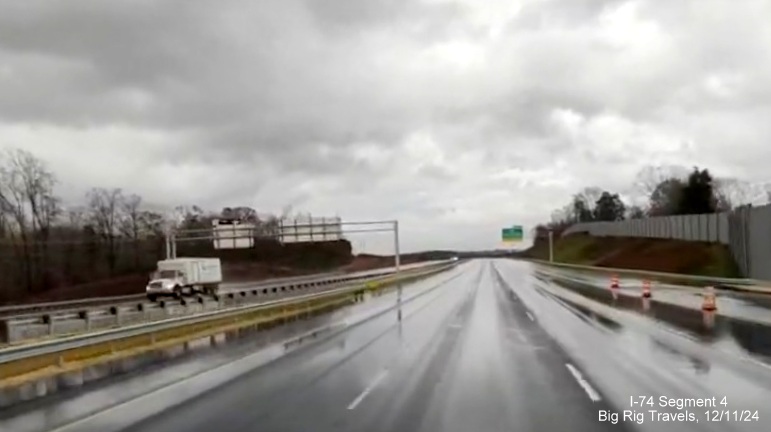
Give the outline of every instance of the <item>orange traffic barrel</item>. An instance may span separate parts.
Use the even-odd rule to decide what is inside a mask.
[[[650,298],[651,296],[651,285],[650,281],[646,279],[646,280],[643,281],[642,290],[642,296],[646,298]]]
[[[713,286],[707,286],[703,295],[702,309],[706,311],[714,311],[717,309],[716,302],[716,296],[715,291]]]
[[[619,283],[619,279],[617,275],[613,274],[611,278],[610,287],[612,289],[617,289],[620,287]]]

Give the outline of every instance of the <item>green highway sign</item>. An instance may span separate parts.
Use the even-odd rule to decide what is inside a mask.
[[[506,243],[515,242],[519,242],[523,240],[523,230],[522,226],[516,225],[509,228],[503,228],[501,234],[502,241]]]

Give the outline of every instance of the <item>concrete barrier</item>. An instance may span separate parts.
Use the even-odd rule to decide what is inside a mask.
[[[764,294],[771,294],[771,287],[768,282],[749,279],[727,278],[660,272],[641,270],[590,266],[553,262],[538,260],[526,260],[542,266],[595,273],[626,275],[632,277],[646,277],[654,280],[663,281],[676,281],[685,283],[698,284],[697,286],[701,286],[705,284],[712,284],[719,288],[731,289],[737,291],[741,291]]]

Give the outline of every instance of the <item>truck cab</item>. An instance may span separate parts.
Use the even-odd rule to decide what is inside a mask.
[[[184,293],[182,288],[185,284],[184,273],[174,270],[159,270],[154,272],[150,276],[150,281],[146,288],[147,295],[152,300],[159,295],[172,295],[179,297]]]
[[[157,265],[157,270],[150,275],[150,280],[146,287],[147,298],[153,301],[159,296],[174,296],[178,298],[197,292],[202,292],[213,294],[217,292],[219,285],[222,281],[221,264],[218,258],[176,258],[159,261]]]

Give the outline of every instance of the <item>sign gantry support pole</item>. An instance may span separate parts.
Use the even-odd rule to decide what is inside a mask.
[[[307,224],[299,225],[295,223],[292,227],[297,235],[298,228],[310,228],[312,236],[314,227],[336,227],[338,231],[333,232],[342,238],[342,234],[385,232],[393,231],[394,255],[394,266],[395,276],[399,276],[401,269],[401,259],[399,231],[399,220],[384,220],[382,221],[369,221],[339,222],[331,224]],[[214,227],[206,229],[171,230],[166,237],[166,258],[177,258],[177,242],[206,241],[220,242],[227,239],[233,239],[236,246],[236,239],[251,238],[255,237],[254,231],[233,229],[232,233],[217,233]],[[402,284],[397,281],[397,298],[398,320],[402,322]],[[279,232],[274,232],[264,236],[283,242],[287,236],[279,227]],[[343,226],[354,226],[354,229],[343,231]],[[369,228],[374,225],[380,225],[380,227]]]
[[[339,231],[336,231],[332,234],[353,234],[360,233],[393,232],[394,252],[394,267],[396,275],[400,274],[401,266],[399,228],[399,220],[369,221],[341,222],[333,224],[314,224],[292,225],[296,233],[298,228],[310,228],[313,234],[313,227],[325,227],[329,226],[338,227]],[[235,247],[236,239],[255,238],[254,231],[234,229],[232,235],[229,233],[224,235],[220,234],[215,235],[215,229],[203,229],[171,230],[166,236],[166,258],[177,258],[177,242],[210,241],[220,242],[224,240],[233,239]],[[267,237],[271,237],[283,242],[285,238],[290,236],[282,232],[264,235]],[[343,231],[343,226],[353,226],[356,228]],[[373,225],[380,225],[380,227],[368,228]]]

